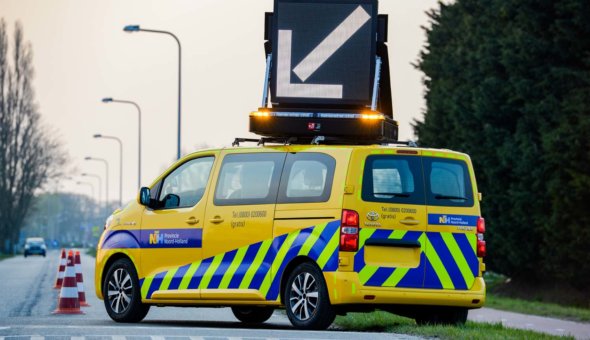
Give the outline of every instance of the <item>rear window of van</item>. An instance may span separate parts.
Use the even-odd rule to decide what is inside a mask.
[[[425,157],[423,158],[424,176],[426,183],[426,194],[427,204],[433,206],[450,206],[469,207],[474,205],[473,192],[470,177],[467,165],[464,161],[459,160]]]
[[[373,155],[367,157],[363,176],[362,199],[369,202],[377,202],[407,204],[427,204],[433,206],[448,206],[469,207],[474,205],[472,187],[467,165],[464,161],[451,159],[409,156],[381,155]]]
[[[412,156],[396,156],[374,155],[366,158],[363,180],[362,195],[363,200],[368,201],[390,203],[413,204],[424,204],[425,202],[422,174],[421,158]]]

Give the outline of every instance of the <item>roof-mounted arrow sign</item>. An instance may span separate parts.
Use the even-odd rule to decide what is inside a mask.
[[[344,0],[339,1],[323,0],[275,0],[275,10],[273,64],[273,74],[271,78],[271,86],[272,102],[280,104],[303,104],[352,105],[366,106],[370,99],[374,68],[376,19],[376,0]]]

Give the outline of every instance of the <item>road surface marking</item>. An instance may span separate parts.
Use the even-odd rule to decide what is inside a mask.
[[[85,337],[83,336],[72,336],[71,335],[70,340],[85,340]]]
[[[43,340],[46,338],[42,336],[32,336],[31,335],[30,340]]]
[[[165,337],[163,336],[151,336],[151,340],[165,340]]]

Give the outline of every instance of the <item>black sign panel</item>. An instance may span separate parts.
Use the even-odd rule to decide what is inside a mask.
[[[342,106],[355,106],[362,107],[370,105],[372,96],[375,61],[377,18],[377,0],[275,0],[275,11],[273,17],[272,50],[271,102],[280,106],[296,106],[303,107],[317,105]]]

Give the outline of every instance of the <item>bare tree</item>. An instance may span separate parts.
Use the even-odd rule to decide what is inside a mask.
[[[0,243],[0,248],[8,252],[17,241],[25,217],[31,205],[35,190],[41,188],[48,178],[57,175],[60,166],[66,159],[59,142],[41,124],[37,104],[34,102],[32,52],[31,44],[24,41],[22,25],[18,21],[15,25],[13,47],[9,49],[5,19],[0,19]]]

